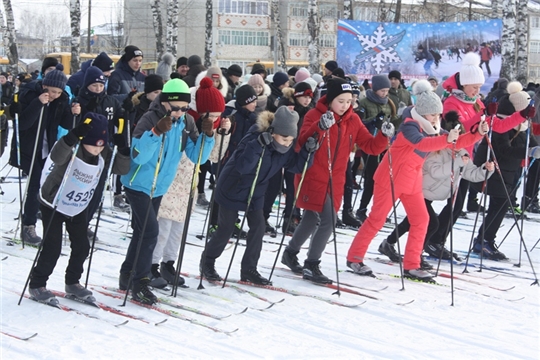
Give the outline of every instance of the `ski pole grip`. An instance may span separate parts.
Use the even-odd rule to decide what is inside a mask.
[[[125,121],[124,118],[119,118],[118,121],[118,129],[117,133],[120,134],[122,134],[123,133]]]

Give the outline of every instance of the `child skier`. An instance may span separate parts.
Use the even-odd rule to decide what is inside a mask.
[[[52,149],[46,162],[42,176],[39,198],[44,232],[42,250],[36,265],[32,272],[29,288],[30,295],[35,300],[53,305],[59,303],[51,292],[46,288],[46,284],[55,267],[62,248],[62,224],[65,223],[71,245],[71,253],[65,276],[65,293],[86,301],[95,301],[91,292],[79,283],[83,270],[83,264],[89,252],[90,247],[87,237],[87,207],[93,195],[101,174],[108,169],[111,149],[107,145],[108,140],[107,119],[102,115],[88,112],[81,123],[58,141]],[[112,165],[112,173],[125,174],[129,171],[129,148],[125,147],[122,136],[115,137],[119,149]],[[77,149],[76,157],[71,161],[74,149]],[[76,146],[80,142],[81,146]]]

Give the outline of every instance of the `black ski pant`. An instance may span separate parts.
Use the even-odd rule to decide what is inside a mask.
[[[538,192],[540,184],[540,160],[536,160],[530,167],[527,175],[526,192],[526,196],[534,202],[534,201],[538,199]]]
[[[269,181],[268,186],[265,193],[263,209],[264,219],[268,220],[272,211],[272,208],[275,201],[282,189],[283,179],[283,171],[279,171],[271,177]],[[279,218],[280,214],[278,212],[277,217]]]
[[[379,163],[379,156],[375,155],[363,154],[364,164],[364,169],[363,173],[364,181],[364,185],[360,205],[358,211],[367,211],[368,206],[373,196],[374,182],[373,177],[378,167]],[[379,155],[382,156],[383,154]]]
[[[241,270],[247,270],[256,269],[262,248],[262,241],[265,231],[265,220],[262,209],[248,211],[246,214],[249,228],[247,233],[246,248],[241,263]],[[232,236],[238,216],[238,211],[220,205],[219,209],[218,226],[216,230],[212,235],[207,244],[205,262],[209,264],[214,264],[216,259],[220,257],[225,247]]]
[[[63,238],[63,228],[62,224],[66,223],[66,229],[69,235],[71,252],[65,275],[65,284],[70,285],[78,283],[83,273],[83,264],[89,253],[90,245],[87,236],[87,213],[86,209],[79,214],[73,217],[66,216],[56,211],[45,205],[41,205],[42,219],[44,229],[48,231],[43,238],[42,250],[36,265],[33,271],[29,286],[32,288],[45,287],[50,275],[51,275],[61,254]]]
[[[438,216],[438,221],[439,225],[435,232],[432,236],[425,239],[435,244],[444,244],[448,235],[451,226],[454,226],[462,210],[466,193],[468,188],[470,193],[469,181],[461,180],[457,190],[456,196],[456,200],[453,207],[451,198],[447,200],[447,204],[441,211]],[[453,208],[452,217],[453,222],[450,225],[450,212]]]
[[[131,226],[133,230],[133,234],[127,251],[125,259],[121,266],[120,273],[128,273],[133,270],[134,271],[133,278],[134,283],[145,277],[150,273],[152,262],[152,256],[156,245],[159,232],[159,225],[157,216],[162,198],[161,196],[150,199],[149,195],[142,192],[133,190],[126,187],[125,192],[130,204],[132,213]],[[139,241],[143,241],[142,242],[135,270],[133,267],[135,263],[137,248]],[[141,240],[141,234],[146,221],[146,226]]]
[[[507,197],[499,197],[489,196],[489,206],[487,210],[484,222],[479,228],[478,236],[477,240],[483,239],[489,242],[494,241],[496,237],[497,231],[498,231],[506,213],[506,209],[508,208],[509,204]],[[485,232],[483,232],[484,225],[485,223]]]
[[[284,173],[285,186],[286,186],[285,192],[286,198],[285,204],[285,208],[283,214],[284,219],[288,219],[292,210],[293,212],[293,217],[300,218],[300,210],[296,207],[293,209],[293,204],[296,193],[295,186],[294,182],[295,174],[291,172],[285,170]]]
[[[39,210],[39,203],[38,199],[40,188],[40,182],[42,170],[44,164],[40,160],[36,158],[33,169],[31,174],[29,174],[30,170],[29,167],[23,169],[29,176],[27,180],[29,183],[27,192],[26,196],[26,200],[24,205],[23,218],[22,225],[35,225],[37,221],[37,214]]]
[[[208,159],[205,163],[200,166],[200,172],[199,174],[197,187],[198,189],[198,194],[204,194],[204,191],[206,176],[207,173],[211,172],[211,163]]]
[[[488,75],[491,75],[491,70],[489,65],[489,61],[491,60],[481,60],[479,67],[482,68],[482,64],[485,64],[486,65],[486,69],[488,73]]]

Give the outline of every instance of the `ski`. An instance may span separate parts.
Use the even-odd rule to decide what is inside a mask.
[[[26,341],[33,338],[37,336],[38,334],[37,332],[33,333],[9,327],[9,326],[2,324],[0,327],[1,328],[0,332],[5,335],[19,340]]]
[[[7,259],[8,259],[9,256],[6,256],[2,258],[1,261],[3,261]]]
[[[0,204],[5,204],[5,205],[14,203],[16,200],[16,198],[13,198],[13,200],[6,201],[2,200],[1,199]]]
[[[211,330],[215,332],[222,333],[229,335],[239,330],[237,329],[230,331],[218,328],[207,324],[192,318],[187,317],[183,315],[178,312],[171,310],[162,308],[159,304],[153,305],[146,304],[136,301],[132,299],[127,299],[132,303],[142,307],[156,311],[169,316],[175,318],[189,322],[195,325],[201,326]],[[120,293],[115,293],[94,288],[94,290],[103,295],[118,299],[122,299],[125,297]]]
[[[438,276],[446,278],[453,278],[458,280],[463,281],[482,286],[485,286],[492,289],[505,292],[511,290],[515,288],[515,286],[512,286],[508,288],[504,288],[496,287],[494,286],[469,279],[462,278],[461,276],[452,275],[451,276],[449,271],[444,270],[439,270],[439,272]]]

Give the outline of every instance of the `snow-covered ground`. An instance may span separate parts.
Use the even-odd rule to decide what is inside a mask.
[[[519,237],[515,229],[500,248],[512,261],[502,263],[485,260],[485,265],[500,268],[503,272],[487,271],[477,272],[480,259],[470,258],[470,274],[462,274],[463,265],[455,265],[454,306],[451,306],[450,278],[437,277],[441,286],[405,281],[405,290],[401,291],[401,280],[386,274],[399,275],[399,266],[375,262],[378,245],[389,233],[385,228],[372,243],[366,262],[378,274],[379,279],[360,277],[345,271],[345,255],[354,235],[354,231],[338,229],[337,242],[339,277],[349,288],[371,297],[343,292],[339,298],[330,290],[290,276],[291,272],[277,269],[272,278],[275,286],[350,304],[363,304],[353,308],[338,306],[314,298],[240,285],[269,301],[283,301],[262,312],[270,303],[229,287],[223,288],[204,282],[205,291],[197,291],[198,279],[186,278],[187,289],[180,289],[174,302],[195,308],[217,316],[234,315],[221,320],[177,309],[184,316],[226,331],[239,330],[228,335],[130,303],[121,308],[121,301],[96,292],[102,286],[117,287],[117,277],[128,241],[124,238],[128,221],[113,217],[108,195],[98,233],[100,241],[93,257],[89,282],[98,300],[112,307],[143,318],[150,323],[132,319],[124,326],[114,327],[128,318],[59,297],[60,303],[101,318],[96,320],[73,312],[65,312],[24,298],[19,307],[17,303],[36,252],[36,248],[7,244],[17,223],[15,219],[19,210],[18,185],[14,169],[1,186],[5,193],[1,198],[4,203],[16,199],[12,204],[0,204],[2,240],[0,247],[1,280],[0,285],[2,331],[39,334],[26,342],[1,334],[1,359],[151,359],[164,357],[197,359],[216,358],[321,359],[325,358],[406,359],[536,359],[540,358],[539,286],[531,286],[534,276],[524,251],[520,268],[513,267],[519,256]],[[182,271],[197,274],[202,242],[194,236],[202,232],[205,210],[197,206],[192,214]],[[469,214],[470,220],[459,219],[454,235],[455,250],[466,250],[470,240],[474,214]],[[278,245],[266,242],[259,261],[261,273],[268,276]],[[62,290],[67,257],[62,255],[47,285],[51,289]],[[330,242],[322,259],[322,272],[335,279],[334,244]],[[530,249],[539,238],[540,224],[526,220],[524,231],[525,242]],[[217,269],[221,276],[225,274],[232,252],[230,246],[217,261]],[[239,246],[230,275],[230,279],[239,279],[239,264],[244,248]],[[497,238],[502,239],[513,223],[506,218]],[[540,248],[531,251],[534,267],[540,264]],[[279,232],[277,239],[265,237],[269,242],[282,240]],[[69,255],[69,244],[65,244],[62,252]],[[450,264],[442,263],[441,268],[448,272]],[[5,176],[9,169],[8,165],[0,175]],[[7,152],[2,158],[2,166],[7,160]],[[401,216],[405,213],[400,206],[397,213]],[[299,256],[302,262],[305,255],[304,249]],[[248,306],[246,313],[236,315]],[[407,236],[402,239],[402,250]],[[165,318],[165,323],[154,326]],[[39,222],[38,233],[43,231]],[[275,210],[271,221],[275,222]]]

